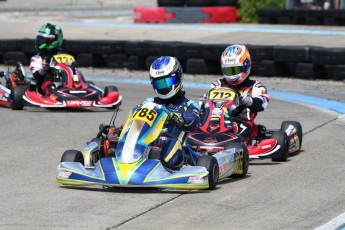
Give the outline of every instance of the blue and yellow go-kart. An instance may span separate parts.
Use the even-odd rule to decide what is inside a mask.
[[[214,155],[202,155],[202,153],[195,152],[186,145],[188,162],[178,171],[173,171],[164,167],[159,160],[152,158],[155,140],[159,138],[163,130],[163,126],[170,112],[166,108],[151,102],[132,109],[124,126],[120,135],[115,154],[113,157],[103,157],[96,161],[94,156],[97,156],[98,146],[97,142],[89,142],[82,152],[76,151],[66,151],[57,169],[56,182],[66,185],[101,185],[119,187],[148,187],[182,189],[214,189],[219,180],[223,179],[232,175],[244,176],[247,172],[248,168],[247,153],[239,146],[218,153]]]

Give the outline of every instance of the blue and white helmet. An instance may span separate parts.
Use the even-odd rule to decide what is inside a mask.
[[[183,73],[182,68],[177,58],[173,57],[166,56],[162,56],[154,61],[151,65],[150,70],[150,80],[154,90],[159,98],[164,99],[168,99],[172,97],[178,93],[182,89],[183,85],[182,83],[183,79]]]

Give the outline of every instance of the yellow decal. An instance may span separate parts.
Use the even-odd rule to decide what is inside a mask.
[[[73,56],[68,54],[56,54],[58,55],[54,55],[54,59],[55,59],[57,63],[60,63],[68,65],[72,65],[73,62],[75,62],[75,60]]]
[[[215,88],[215,89],[210,91],[209,94],[209,99],[214,100],[234,100],[236,93],[233,91],[228,89],[220,88]]]
[[[151,143],[158,138],[163,127],[167,116],[169,115],[165,114],[162,118],[160,118],[158,122],[157,121],[152,132],[151,131],[143,141],[147,145]]]
[[[139,161],[132,163],[126,164],[128,163],[122,163],[117,160],[118,159],[113,158],[112,159],[117,176],[120,184],[128,184],[129,181],[134,173],[144,162],[143,158],[140,158]]]
[[[243,148],[239,153],[237,157],[236,162],[235,169],[233,173],[236,174],[243,174],[243,163],[244,165],[243,157],[244,153],[243,155]]]
[[[73,80],[74,82],[78,82],[79,80],[79,79],[78,75],[73,75]]]
[[[143,121],[147,123],[148,123],[151,127],[153,123],[157,116],[157,112],[151,109],[147,108],[138,108],[133,115],[133,120],[139,120]]]
[[[120,134],[120,135],[119,139],[121,140],[123,136],[128,130],[130,127],[130,125],[132,121],[132,110],[131,110],[124,125]]]

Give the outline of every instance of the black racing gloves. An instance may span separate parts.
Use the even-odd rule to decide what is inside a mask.
[[[185,122],[183,117],[176,113],[172,112],[168,117],[169,123],[175,126],[180,129],[184,126]]]

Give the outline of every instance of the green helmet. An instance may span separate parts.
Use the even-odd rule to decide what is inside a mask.
[[[49,23],[46,24],[41,26],[37,33],[36,40],[35,42],[37,51],[42,54],[51,54],[58,51],[61,47],[63,40],[63,35],[62,31],[60,27]]]

